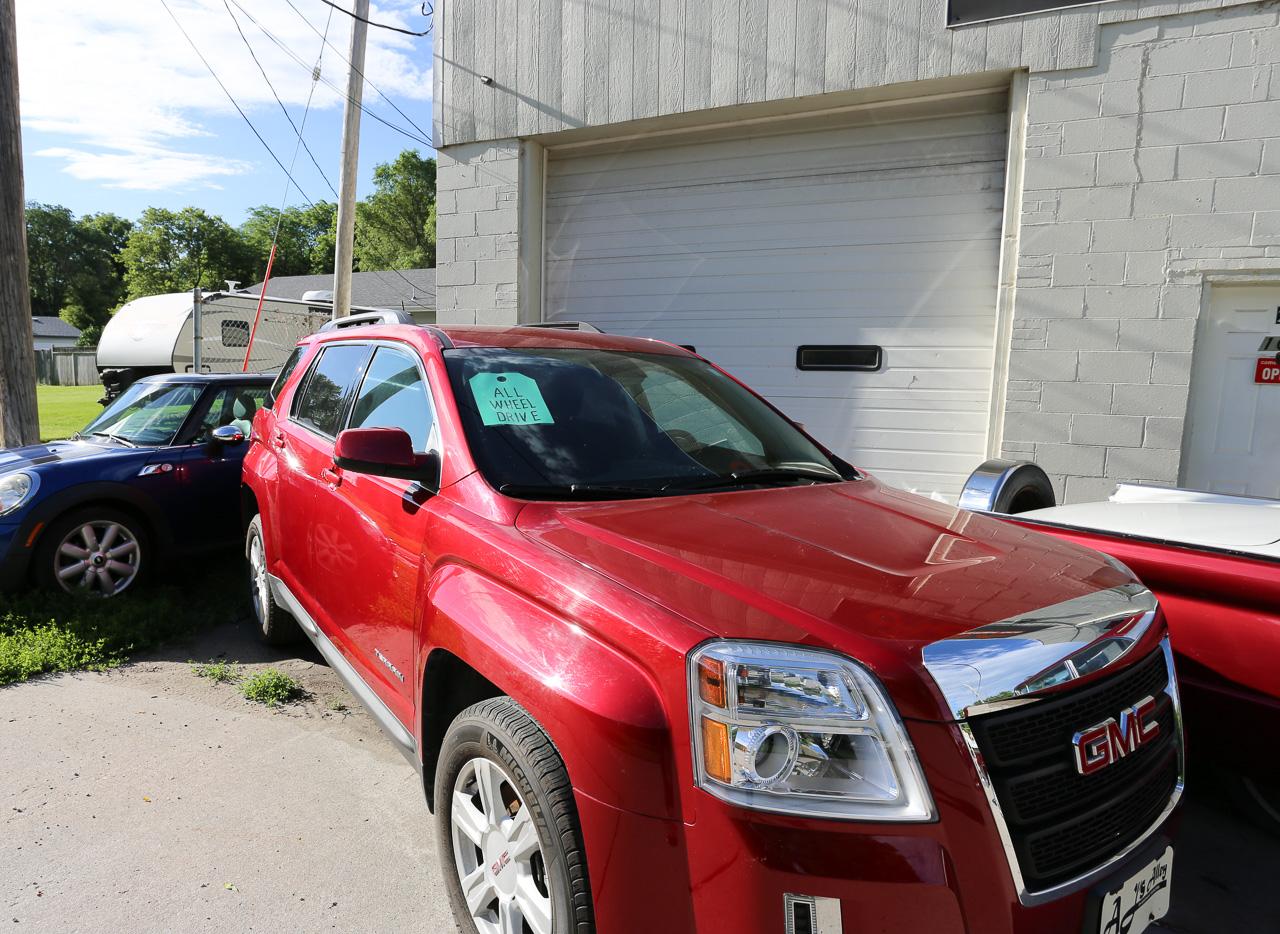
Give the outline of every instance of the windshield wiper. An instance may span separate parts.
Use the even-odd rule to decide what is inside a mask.
[[[601,500],[663,496],[668,494],[664,487],[639,487],[575,483],[566,485],[524,485],[507,483],[498,487],[499,492],[512,497],[546,499]]]
[[[667,489],[693,490],[710,489],[743,485],[763,484],[773,481],[796,480],[807,480],[815,482],[843,482],[845,478],[834,472],[826,470],[797,467],[779,467],[744,470],[711,477],[699,477],[686,480],[676,480],[667,485]]]
[[[132,448],[136,448],[140,446],[138,443],[125,437],[107,432],[92,432],[89,437],[104,437]]]

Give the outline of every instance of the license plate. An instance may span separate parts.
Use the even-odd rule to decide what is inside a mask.
[[[1171,879],[1173,848],[1168,846],[1164,852],[1118,886],[1103,895],[1099,930],[1100,934],[1142,934],[1151,923],[1165,916],[1170,906]]]

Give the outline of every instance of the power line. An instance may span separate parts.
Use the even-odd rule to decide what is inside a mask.
[[[327,177],[305,140],[302,131],[295,122],[280,98],[228,3],[224,0],[224,5],[249,53],[273,96],[289,123],[297,137],[298,144],[305,150],[313,165],[333,194],[337,198],[337,191]],[[319,63],[313,73],[315,77],[311,86],[311,92],[314,93],[315,84],[318,79]],[[306,109],[309,110],[311,98],[309,93]],[[296,144],[294,156],[295,162],[298,150]],[[319,54],[323,55],[323,45]],[[304,127],[306,110],[304,112]],[[288,189],[286,184],[286,198]]]
[[[160,2],[201,61],[258,140],[308,204],[314,207],[315,203],[309,198],[257,129],[192,39],[165,0],[160,0]]]
[[[358,75],[403,118],[426,139],[427,145],[434,149],[429,133],[423,129],[384,92],[363,73],[356,69]],[[320,33],[307,17],[298,8],[292,0],[284,0],[313,32]],[[336,47],[325,38],[325,43],[347,63],[349,67],[354,67],[340,49]]]
[[[432,30],[431,25],[424,31],[411,31],[397,26],[381,23],[367,19],[343,8],[330,0],[319,0],[324,4],[352,18],[371,26],[388,30],[414,37],[422,37],[430,34]],[[431,15],[427,10],[429,5],[425,3],[423,5],[424,15]]]
[[[419,144],[434,148],[430,139],[421,137],[387,120],[370,110],[361,103],[353,101],[344,90],[322,75],[320,80],[333,90],[343,99],[357,105],[364,114]],[[302,68],[311,71],[311,67],[304,61],[287,45],[264,26],[236,0],[229,1],[271,41]]]

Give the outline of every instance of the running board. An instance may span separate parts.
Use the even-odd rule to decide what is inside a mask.
[[[281,579],[273,575],[268,575],[275,598],[293,617],[303,631],[350,691],[369,712],[399,750],[421,774],[422,766],[414,737],[400,722],[391,710],[376,694],[323,632]]]

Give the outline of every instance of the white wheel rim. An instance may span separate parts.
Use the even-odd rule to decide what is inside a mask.
[[[256,535],[251,539],[249,556],[251,575],[251,583],[254,611],[260,624],[266,620],[268,614],[269,586],[265,556],[265,553],[260,536]]]
[[[54,556],[55,578],[63,590],[103,597],[115,596],[126,588],[135,580],[140,566],[141,554],[137,538],[125,525],[109,520],[91,520],[72,529],[59,544]]]
[[[452,847],[458,876],[470,916],[481,934],[551,934],[553,916],[545,859],[535,823],[515,785],[499,765],[486,758],[475,758],[464,764],[455,782],[451,805]]]

